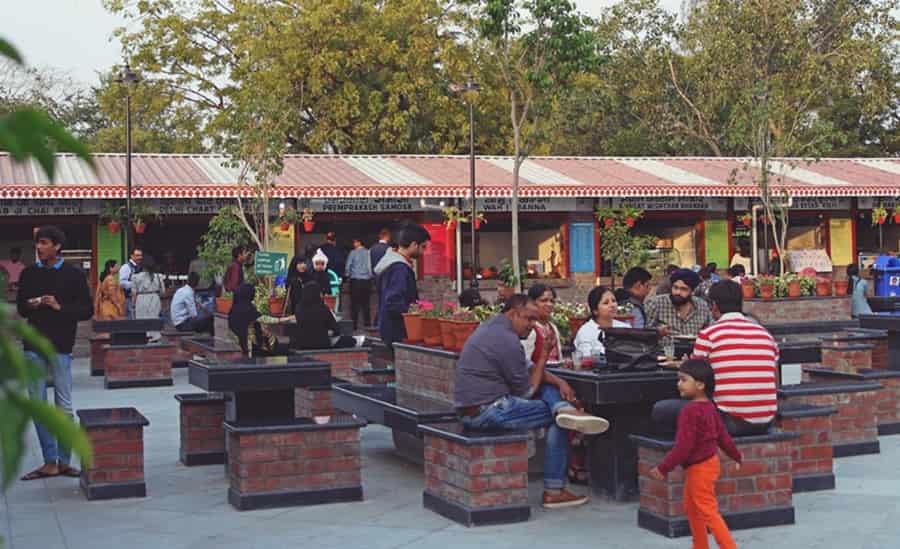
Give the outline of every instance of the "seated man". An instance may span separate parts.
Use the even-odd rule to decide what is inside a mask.
[[[776,376],[779,351],[776,341],[764,327],[747,319],[742,313],[742,291],[738,284],[730,281],[721,281],[711,286],[708,294],[715,323],[700,332],[694,345],[693,358],[708,358],[715,373],[715,388],[714,399],[729,433],[738,436],[767,433],[777,411],[777,397]],[[677,399],[660,401],[653,408],[652,418],[666,430],[674,431],[678,415],[688,401]]]
[[[203,332],[212,333],[213,319],[205,310],[201,315],[198,311],[195,291],[201,278],[197,272],[190,272],[188,276],[188,282],[174,293],[170,306],[170,314],[173,324],[177,330],[188,332]]]
[[[465,344],[457,365],[454,400],[458,415],[466,427],[483,430],[499,429],[514,430],[547,428],[543,505],[547,508],[571,507],[587,503],[587,497],[573,494],[565,489],[569,449],[569,437],[566,430],[574,430],[587,434],[598,434],[607,430],[610,424],[604,419],[579,411],[571,404],[576,398],[573,389],[563,380],[545,371],[545,363],[555,344],[543,347],[536,363],[532,364],[527,360],[520,342],[532,331],[539,314],[537,304],[524,295],[516,293],[505,302],[503,312],[481,325]]]
[[[667,355],[673,354],[674,344],[671,336],[675,335],[690,336],[695,336],[703,329],[712,324],[713,320],[710,310],[705,300],[693,295],[694,291],[700,283],[700,278],[698,274],[689,269],[677,269],[670,276],[671,283],[669,293],[652,297],[645,305],[646,328],[663,328],[661,344]]]

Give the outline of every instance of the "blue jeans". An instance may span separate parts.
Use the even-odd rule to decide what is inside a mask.
[[[559,490],[565,487],[567,469],[569,461],[569,434],[555,424],[555,414],[561,410],[572,408],[571,404],[563,400],[557,387],[543,384],[533,400],[512,396],[502,397],[487,407],[477,416],[461,418],[462,423],[469,428],[480,430],[502,429],[507,430],[523,430],[539,428],[547,428],[544,470],[544,487],[548,490]]]
[[[71,354],[57,354],[57,360],[54,369],[54,398],[56,407],[71,418],[73,414],[72,397],[72,387]],[[71,454],[71,449],[61,446],[56,439],[42,424],[35,421],[35,425],[45,464],[55,464],[66,465],[70,464]],[[32,399],[39,399],[47,401],[47,380],[43,378],[29,386],[29,393]],[[39,365],[46,370],[48,366],[45,360],[39,355],[30,351],[25,351],[26,358]]]

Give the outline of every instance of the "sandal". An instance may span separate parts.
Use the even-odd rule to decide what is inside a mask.
[[[82,472],[76,468],[71,466],[67,465],[59,471],[59,475],[74,478],[80,478]]]
[[[40,469],[37,469],[21,477],[20,480],[24,481],[28,481],[54,477],[59,475],[60,473],[51,474],[44,471]]]

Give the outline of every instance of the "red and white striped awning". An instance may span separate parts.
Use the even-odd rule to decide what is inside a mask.
[[[759,166],[747,158],[666,157],[535,157],[527,159],[520,169],[521,197],[617,197],[656,196],[753,197],[759,195],[753,172]],[[284,162],[284,172],[275,180],[278,197],[313,198],[436,198],[467,197],[469,193],[469,158],[464,156],[386,156],[288,155]],[[0,153],[0,199],[112,199],[125,197],[125,154],[95,154],[96,171],[70,154],[57,155],[57,171],[52,184],[34,162],[15,163],[8,154]],[[797,197],[900,196],[900,158],[875,159],[781,159],[773,161],[774,185]],[[132,156],[133,196],[152,198],[227,198],[237,196],[240,168],[227,166],[227,157],[218,155],[141,154]],[[478,157],[476,164],[477,196],[511,197],[513,162],[512,157]]]

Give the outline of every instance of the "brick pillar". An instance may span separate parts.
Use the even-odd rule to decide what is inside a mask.
[[[880,392],[876,410],[878,430],[878,434],[882,436],[900,434],[900,372],[885,370],[877,370],[892,377],[882,377],[879,381],[884,387]]]
[[[833,489],[836,485],[833,471],[832,424],[832,416],[837,410],[833,407],[821,407],[802,405],[797,406],[781,405],[776,421],[776,427],[779,431],[797,433],[798,437],[794,441],[792,452],[793,492],[804,492]]]
[[[221,464],[225,464],[225,436],[223,426],[225,415],[225,405],[224,396],[218,393],[175,394],[175,399],[179,402],[180,414],[180,461],[187,466]]]
[[[842,457],[880,452],[876,414],[876,410],[880,392],[883,386],[878,383],[868,382],[843,383],[839,382],[815,382],[821,376],[814,370],[808,370],[815,383],[803,384],[790,388],[782,387],[779,391],[779,397],[789,402],[836,408],[837,412],[832,418],[833,457]]]
[[[352,381],[354,378],[353,369],[365,367],[369,366],[370,352],[370,348],[366,347],[359,347],[355,348],[326,350],[314,350],[292,351],[292,355],[299,356],[304,356],[311,359],[329,363],[331,366],[332,377],[345,381]]]
[[[792,433],[774,433],[770,435],[734,438],[745,459],[739,471],[729,457],[719,454],[722,461],[721,475],[716,487],[720,511],[731,529],[738,529],[791,524],[795,522],[792,501],[792,452],[796,435]],[[691,535],[683,508],[684,473],[680,467],[669,474],[665,480],[657,481],[649,476],[649,471],[660,463],[674,445],[674,441],[641,436],[631,436],[638,446],[640,503],[637,525],[668,537],[678,537]]]
[[[360,428],[366,423],[352,418],[333,419],[328,423],[320,425],[302,422],[282,426],[252,427],[240,427],[229,423],[225,424],[228,441],[229,502],[238,510],[331,503],[362,500],[360,444]]]
[[[424,435],[425,487],[423,498],[425,507],[445,517],[467,526],[473,526],[526,521],[531,517],[528,502],[528,465],[527,432],[512,433],[495,436],[480,434],[470,436],[463,432],[456,423],[448,431],[446,426],[424,425],[418,428]]]
[[[454,401],[453,395],[457,362],[459,357],[458,353],[443,350],[403,344],[395,344],[395,359],[396,385],[399,390],[448,404],[452,406]]]
[[[173,386],[172,371],[172,358],[175,352],[175,345],[160,343],[153,344],[112,346],[108,344],[105,348],[105,385],[106,389],[160,386]]]
[[[164,341],[174,345],[176,350],[173,356],[173,368],[180,368],[187,367],[188,362],[193,358],[193,354],[185,349],[181,344],[181,340],[186,337],[192,337],[196,334],[192,332],[182,332],[175,330],[163,331],[162,334]]]
[[[829,345],[822,345],[821,352],[821,363],[823,368],[835,371],[853,373],[863,369],[872,369],[872,359],[873,345],[869,344],[855,344]]]
[[[105,348],[110,342],[110,334],[106,333],[99,333],[90,336],[90,370],[91,376],[103,376],[105,365]]]
[[[326,386],[322,387],[299,387],[295,388],[295,418],[335,417],[341,413],[335,409],[332,403],[332,390],[331,386]]]
[[[363,367],[363,368],[353,368],[353,383],[367,385],[381,385],[395,382],[396,378],[396,371],[392,368],[373,368]]]
[[[77,411],[82,428],[84,428],[93,449],[93,464],[88,468],[83,468],[80,481],[81,489],[88,500],[136,497],[146,497],[146,488],[144,480],[143,427],[149,425],[149,421],[134,408],[113,408],[109,409],[90,409]]]

